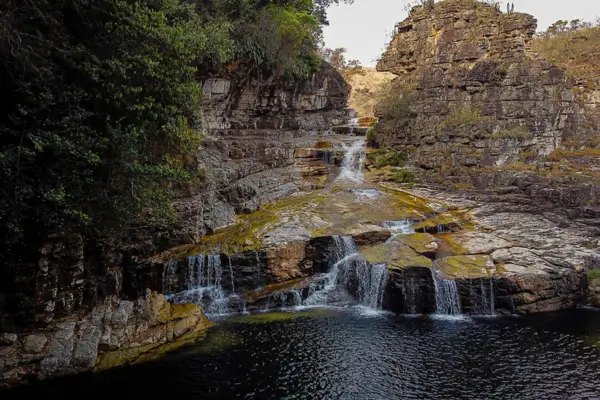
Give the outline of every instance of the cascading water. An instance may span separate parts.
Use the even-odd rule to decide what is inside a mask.
[[[365,150],[365,140],[361,139],[353,142],[350,146],[343,145],[345,152],[340,173],[339,178],[347,180],[358,184],[364,180],[363,167],[366,155]]]
[[[415,233],[413,226],[413,222],[409,220],[401,220],[397,221],[386,221],[382,223],[383,227],[391,231],[394,235],[403,234],[410,234]]]
[[[329,272],[325,275],[323,288],[314,288],[302,305],[311,306],[322,306],[330,304],[336,300],[336,291],[345,291],[349,290],[355,292],[359,304],[372,309],[381,309],[387,276],[387,267],[382,264],[371,266],[364,258],[357,248],[352,238],[343,236],[334,236],[335,258]]]
[[[405,313],[413,315],[417,314],[418,305],[419,297],[419,289],[415,278],[408,278],[402,281],[402,292],[404,308]]]
[[[436,270],[432,269],[432,276],[435,288],[436,310],[436,314],[457,316],[461,314],[461,307],[457,284],[455,280],[442,279]]]
[[[202,305],[207,314],[224,314],[228,313],[228,298],[222,286],[222,277],[223,273],[220,255],[204,255],[190,256],[187,261],[187,271],[183,276],[183,280],[180,287],[182,291],[175,293],[172,291],[173,283],[177,280],[176,273],[178,262],[170,262],[165,265],[163,272],[163,293],[166,294],[169,301],[175,303],[193,303]]]
[[[473,306],[472,313],[479,315],[495,315],[495,301],[494,284],[493,279],[489,279],[488,283],[485,282],[485,279],[480,279],[478,291],[477,289],[472,287],[470,295],[472,300]]]

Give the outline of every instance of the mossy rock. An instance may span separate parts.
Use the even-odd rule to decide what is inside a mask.
[[[449,279],[467,279],[488,278],[493,276],[496,271],[494,264],[490,256],[486,255],[459,255],[457,256],[452,256],[441,259],[436,262],[436,268],[443,273],[444,276]]]
[[[364,256],[367,261],[372,264],[387,264],[389,270],[400,270],[414,266],[431,268],[433,264],[432,260],[424,256],[418,254],[410,247],[397,242],[392,242],[373,246],[366,246],[361,249]]]
[[[423,233],[416,233],[412,234],[402,235],[398,237],[401,242],[412,248],[418,254],[427,256],[433,259],[437,253],[437,251],[439,246],[435,238],[431,234]]]

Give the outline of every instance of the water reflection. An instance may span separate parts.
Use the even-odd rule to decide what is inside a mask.
[[[583,310],[567,313],[521,318],[470,318],[452,321],[425,317],[405,317],[383,313],[375,316],[363,317],[359,308],[351,310],[331,309],[289,315],[281,314],[232,318],[210,331],[206,340],[155,362],[94,375],[84,375],[3,393],[2,398],[16,398],[30,395],[75,398],[95,393],[99,396],[128,395],[145,398],[178,399],[374,399],[597,399],[600,391],[600,351],[593,345],[600,335],[600,313]]]

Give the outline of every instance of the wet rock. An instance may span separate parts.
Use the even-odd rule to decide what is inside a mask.
[[[452,238],[457,244],[463,248],[466,254],[489,254],[496,250],[510,247],[513,245],[506,240],[489,233],[481,232],[460,232],[452,236]]]
[[[391,232],[386,229],[376,225],[360,224],[362,225],[355,226],[350,229],[345,231],[344,235],[348,236],[352,236],[354,240],[356,245],[361,246],[383,242],[391,237]]]
[[[486,277],[490,277],[495,273],[496,269],[491,257],[486,255],[460,255],[458,256],[451,256],[436,261],[435,265],[438,270],[442,272],[445,277],[449,279],[474,279]]]
[[[25,352],[30,353],[41,353],[48,341],[47,337],[42,334],[32,334],[34,335],[29,335],[25,337],[23,344],[23,348]]]
[[[403,235],[397,239],[412,248],[415,252],[431,259],[435,258],[439,246],[436,240],[432,235],[425,233],[416,233],[412,234]]]

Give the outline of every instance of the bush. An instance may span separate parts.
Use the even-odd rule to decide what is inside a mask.
[[[470,108],[464,107],[459,108],[455,109],[447,116],[445,120],[441,122],[439,126],[440,130],[442,130],[447,127],[458,127],[464,125],[468,125],[489,122],[490,118],[482,116],[478,111]]]
[[[600,270],[594,269],[588,271],[587,276],[589,281],[594,281],[600,278]]]
[[[378,169],[388,166],[400,167],[404,166],[408,158],[406,153],[401,152],[394,149],[381,149],[376,152],[369,155],[369,159],[373,161],[374,167]]]
[[[533,135],[524,125],[518,125],[520,126],[508,129],[503,129],[496,133],[492,135],[493,138],[498,139],[508,139],[525,140],[532,139]]]
[[[390,180],[396,183],[414,183],[416,177],[413,171],[412,171],[405,169],[401,169],[397,171],[390,177]]]

